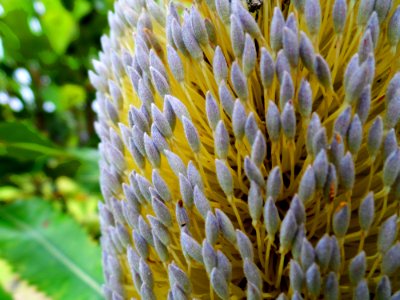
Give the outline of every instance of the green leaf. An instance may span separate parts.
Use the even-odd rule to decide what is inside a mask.
[[[22,160],[26,160],[35,159],[42,155],[60,155],[64,152],[55,147],[55,145],[29,123],[11,121],[13,122],[0,122],[0,155],[4,155],[16,158]]]
[[[74,178],[80,183],[82,187],[88,191],[93,192],[99,192],[99,186],[98,182],[99,176],[99,161],[100,157],[98,152],[96,149],[86,148],[80,148],[75,150],[70,150],[69,153],[73,156],[78,160],[79,160],[80,164]]]
[[[76,84],[65,84],[61,86],[51,85],[44,89],[42,91],[43,96],[47,99],[52,102],[56,105],[57,110],[62,112],[72,108],[78,107],[82,107],[85,103],[86,99],[86,92],[84,88]]]
[[[18,201],[0,208],[0,256],[7,260],[21,277],[37,287],[55,300],[70,300],[102,299],[101,285],[102,279],[100,249],[76,223],[69,217],[54,210],[49,203],[38,199]]]
[[[12,300],[11,295],[9,295],[0,285],[0,300]]]
[[[46,12],[41,19],[44,33],[46,34],[52,47],[57,54],[63,54],[77,33],[77,25],[71,13],[66,10],[60,2],[56,0],[45,0],[41,2],[43,2],[46,8]]]
[[[86,15],[91,12],[92,7],[91,3],[86,0],[75,0],[74,4],[73,13],[74,16],[77,21]]]

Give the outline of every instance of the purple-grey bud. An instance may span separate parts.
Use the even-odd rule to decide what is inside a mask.
[[[146,155],[146,156],[150,162],[154,169],[155,168],[159,168],[161,163],[161,157],[159,152],[151,138],[146,134],[148,133],[144,133],[144,144]]]
[[[290,263],[289,277],[290,279],[290,287],[295,291],[301,292],[304,284],[305,275],[301,267],[296,260],[292,259],[291,258]]]
[[[171,238],[170,240],[170,235],[168,229],[156,218],[150,215],[147,215],[147,217],[151,224],[152,228],[154,231],[154,232],[163,244],[167,246],[170,244]]]
[[[360,204],[358,211],[358,216],[360,227],[363,231],[368,231],[373,223],[375,211],[374,198],[374,194],[373,192],[369,192],[365,198],[364,198]]]
[[[253,111],[252,113],[251,111],[247,118],[245,125],[245,135],[250,144],[253,145],[254,142],[256,138],[259,128],[255,119]]]
[[[364,89],[359,98],[357,103],[356,112],[358,115],[362,124],[365,124],[369,114],[371,103],[371,85],[367,85]]]
[[[155,197],[153,197],[152,200],[152,204],[153,210],[155,213],[158,219],[167,227],[171,226],[172,222],[172,218],[168,208],[166,205]]]
[[[400,119],[400,89],[399,89],[388,103],[385,112],[386,112],[384,118],[384,124],[386,129],[390,129],[396,127]]]
[[[211,275],[211,272],[213,268],[217,267],[217,256],[216,252],[213,248],[211,244],[206,240],[203,240],[202,247],[202,253],[204,265],[208,275]]]
[[[207,214],[205,225],[206,238],[208,242],[212,245],[216,245],[215,244],[218,238],[219,231],[219,227],[217,219],[214,214],[210,211],[208,211]]]
[[[329,168],[328,162],[328,158],[326,152],[326,150],[322,149],[317,155],[314,161],[313,166],[314,171],[315,175],[316,187],[318,189],[322,189],[325,185],[328,173],[328,166]]]
[[[192,289],[190,280],[186,273],[182,270],[173,262],[172,263],[168,265],[168,276],[170,284],[171,287],[175,284],[177,284],[184,292],[189,293],[190,293]]]
[[[210,281],[212,286],[214,290],[221,299],[225,300],[229,299],[229,288],[228,283],[226,279],[220,270],[214,267],[211,272],[210,277]]]
[[[215,130],[214,137],[214,144],[215,152],[218,158],[225,159],[227,158],[229,150],[229,143],[230,143],[229,139],[229,135],[227,130],[222,120],[220,120],[217,125]]]
[[[184,232],[181,232],[181,236],[180,241],[183,252],[194,260],[202,264],[203,264],[202,252],[202,248],[198,242],[193,238]]]
[[[245,31],[250,34],[253,38],[258,38],[261,34],[260,28],[254,18],[247,9],[244,8],[240,0],[232,0],[232,14],[236,14],[238,17]]]
[[[371,31],[371,35],[374,46],[376,48],[378,41],[380,32],[379,21],[378,15],[376,11],[374,10],[371,15],[366,26],[366,30],[370,29],[369,30]],[[379,0],[383,2],[386,1],[388,0]]]
[[[362,279],[353,290],[353,299],[356,300],[370,299],[368,284],[366,279]]]
[[[167,45],[167,57],[169,66],[172,73],[175,78],[178,82],[182,82],[183,81],[185,76],[184,71],[183,65],[181,59],[176,51],[171,45]]]
[[[209,90],[206,94],[206,110],[207,118],[209,125],[213,131],[215,131],[218,123],[221,119],[221,117],[219,107],[216,101],[212,95],[210,91]]]
[[[223,160],[216,159],[215,161],[215,165],[218,182],[220,186],[224,192],[226,196],[232,196],[233,194],[234,187],[232,175],[230,169],[225,163]]]
[[[361,0],[358,8],[357,23],[362,26],[366,25],[368,21],[369,18],[374,10],[375,0]]]
[[[245,276],[248,282],[249,282],[255,285],[258,289],[262,289],[262,281],[263,283],[261,276],[260,271],[254,262],[249,258],[245,258],[244,261],[243,268]]]
[[[230,31],[231,40],[233,52],[236,58],[241,58],[243,53],[245,40],[245,37],[242,26],[237,16],[233,14],[230,17],[231,26]],[[218,0],[221,1],[223,0]]]
[[[262,83],[264,88],[269,88],[272,84],[274,77],[275,69],[275,65],[271,55],[264,47],[262,49],[261,47],[260,68],[261,81]]]
[[[190,147],[194,153],[198,153],[200,151],[201,145],[200,137],[196,128],[191,121],[184,116],[183,115],[182,120],[183,122],[185,135]]]
[[[324,296],[326,300],[338,300],[339,298],[340,291],[339,290],[339,284],[337,274],[333,272],[330,272],[326,277],[325,281]]]
[[[150,71],[152,79],[152,81],[158,93],[161,97],[164,97],[165,95],[170,93],[170,87],[168,82],[166,78],[156,69],[152,67],[150,67]]]
[[[216,216],[219,226],[219,228],[222,234],[227,240],[233,244],[237,243],[236,242],[236,236],[234,227],[231,221],[227,215],[219,209],[216,209],[215,212]]]
[[[316,297],[319,295],[321,288],[321,275],[320,270],[317,264],[315,263],[314,263],[307,269],[306,274],[306,284],[308,292],[313,296]]]
[[[193,205],[193,189],[189,181],[186,177],[186,176],[181,173],[179,175],[179,179],[180,193],[182,197],[182,199],[185,205],[190,209]]]
[[[264,136],[260,130],[258,130],[256,137],[253,144],[252,143],[251,152],[251,158],[256,165],[259,166],[262,164],[265,158],[267,153],[267,149],[266,142]]]
[[[280,224],[280,220],[278,211],[273,199],[270,197],[268,197],[265,203],[264,208],[263,214],[264,216],[264,224],[269,237],[274,238],[275,234],[278,232]]]
[[[392,47],[396,47],[398,44],[400,40],[400,6],[397,6],[396,10],[395,11],[391,17],[387,28],[387,37],[389,42]]]
[[[310,40],[306,34],[302,31],[300,33],[300,40],[299,51],[300,57],[304,65],[310,72],[314,72],[315,53],[312,42]]]
[[[346,21],[347,13],[347,4],[345,0],[335,0],[333,7],[332,15],[333,23],[334,30],[336,34],[341,34],[343,33]]]
[[[366,264],[366,255],[364,251],[360,251],[350,262],[349,267],[349,278],[352,284],[356,285],[364,278],[366,270],[367,265]]]
[[[324,58],[320,55],[318,53],[315,57],[314,68],[315,66],[315,73],[319,81],[324,87],[325,89],[329,89],[332,85],[332,81],[330,69],[328,64]]]
[[[395,214],[385,220],[386,221],[382,224],[381,224],[378,236],[377,244],[379,252],[384,253],[390,248],[396,239],[397,238],[398,230],[397,222],[398,216]]]
[[[336,236],[336,237],[340,238],[344,237],[348,229],[350,222],[350,218],[351,212],[349,206],[346,202],[341,202],[338,207],[334,213],[332,220],[332,224],[333,230]]]
[[[341,159],[339,169],[339,177],[341,186],[346,190],[352,190],[354,185],[355,179],[355,168],[354,161],[352,157],[350,152],[347,152],[343,158]]]
[[[133,234],[132,234],[135,247],[137,251],[141,257],[146,258],[149,256],[149,252],[148,245],[146,241],[140,233],[139,233],[135,230],[133,230]]]
[[[299,56],[299,43],[298,38],[295,32],[292,31],[292,30],[285,26],[282,33],[283,39],[282,37],[283,47],[284,51],[287,57],[289,62],[293,68],[296,68],[298,64]]]
[[[276,201],[281,192],[283,184],[281,175],[281,171],[279,166],[276,166],[269,172],[266,185],[266,191],[267,197],[272,197]]]
[[[209,202],[205,196],[202,190],[196,185],[194,188],[193,195],[194,203],[197,209],[204,219],[206,219],[208,211],[212,210],[211,209]]]
[[[230,1],[228,0],[215,0],[215,7],[218,14],[220,18],[225,24],[229,24],[229,19],[231,14],[230,11]]]
[[[254,258],[253,247],[252,243],[246,234],[241,231],[237,229],[236,232],[236,237],[237,241],[238,249],[243,260],[244,259],[248,258],[251,260],[255,259]]]
[[[382,177],[384,186],[387,187],[391,187],[395,181],[397,176],[400,172],[400,149],[398,148],[390,154],[385,161],[383,168]]]
[[[278,52],[275,65],[275,70],[280,84],[281,82],[282,84],[283,76],[285,71],[289,73],[290,75],[291,70],[289,62],[285,54],[283,49]]]
[[[279,236],[280,244],[280,251],[284,251],[282,252],[284,253],[288,252],[291,249],[296,232],[298,227],[295,216],[291,210],[289,210],[286,214],[282,221],[280,228]]]
[[[309,82],[303,78],[301,81],[299,90],[298,95],[298,108],[300,113],[302,117],[307,118],[309,118],[311,114],[312,110],[312,91]]]
[[[363,127],[361,121],[358,115],[356,114],[355,114],[351,123],[350,124],[347,134],[347,143],[349,151],[354,155],[357,154],[361,146],[362,139],[363,135],[363,131],[362,133]]]
[[[315,251],[312,245],[307,239],[308,238],[304,237],[302,243],[300,258],[301,263],[303,268],[303,270],[307,270],[313,264],[315,260]]]
[[[237,99],[234,104],[234,106],[232,114],[232,124],[233,130],[235,137],[238,141],[242,139],[244,135],[245,131],[245,125],[247,116],[246,113],[245,109],[243,105],[240,101],[241,100]]]
[[[222,52],[221,47],[217,46],[214,53],[213,62],[213,71],[216,82],[218,84],[223,80],[227,81],[228,69],[227,64],[223,53]]]
[[[377,284],[376,287],[375,296],[377,300],[390,300],[392,292],[391,291],[391,284],[390,280],[387,275],[383,275]]]
[[[277,142],[279,141],[281,128],[280,115],[278,108],[274,102],[270,100],[268,104],[268,110],[266,116],[266,125],[268,133],[269,136],[272,142]]]
[[[248,95],[248,89],[247,82],[246,78],[240,69],[239,65],[236,60],[232,64],[231,69],[230,76],[233,87],[237,95],[243,102],[247,101]]]
[[[380,23],[383,23],[389,13],[390,10],[392,6],[392,0],[379,0],[375,2],[374,9],[377,13]]]
[[[315,172],[313,167],[312,166],[308,166],[301,179],[298,190],[298,195],[300,199],[303,203],[305,203],[309,201],[313,198],[315,194],[316,184]]]
[[[285,106],[285,105],[288,101],[293,100],[294,94],[294,86],[293,81],[289,73],[285,71],[283,75],[282,81],[280,87],[280,96],[279,101],[280,109],[282,110]]]
[[[261,190],[257,183],[253,181],[250,182],[250,187],[248,195],[248,207],[250,215],[253,221],[253,224],[256,224],[259,220],[261,216],[262,213],[263,201]]]
[[[190,11],[190,17],[191,27],[193,31],[193,34],[196,39],[200,45],[205,46],[209,43],[208,38],[207,32],[204,21],[199,12],[195,6],[192,6],[191,10]]]
[[[321,24],[321,12],[320,1],[318,0],[305,0],[305,3],[304,12],[307,28],[311,35],[317,35],[319,32]]]
[[[234,105],[234,99],[225,82],[226,81],[222,81],[219,86],[219,91],[218,89],[219,95],[219,97],[223,108],[227,115],[232,118],[232,116]]]
[[[281,115],[281,119],[282,131],[284,135],[287,139],[292,140],[295,138],[296,132],[296,118],[292,101],[289,100],[284,106],[283,111]]]
[[[285,25],[285,21],[281,11],[279,7],[275,7],[274,10],[271,22],[270,29],[270,45],[274,52],[278,52],[283,46],[283,29]]]
[[[245,38],[244,51],[243,49],[242,62],[243,72],[246,77],[248,78],[256,66],[257,54],[253,38],[250,35],[246,33]]]
[[[197,185],[199,189],[204,190],[204,186],[201,175],[200,174],[195,165],[191,160],[188,164],[187,171],[187,177],[192,186],[196,186]]]
[[[246,156],[244,160],[244,169],[247,177],[251,180],[257,183],[260,187],[264,185],[264,179],[262,174],[260,170],[248,156]]]

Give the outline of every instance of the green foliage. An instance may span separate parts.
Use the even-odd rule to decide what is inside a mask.
[[[100,299],[99,286],[102,280],[98,242],[99,228],[97,213],[97,202],[100,197],[98,183],[98,154],[95,148],[98,141],[93,129],[94,113],[91,107],[94,91],[87,79],[87,71],[91,66],[91,59],[98,53],[100,37],[107,28],[107,12],[114,0],[0,0],[0,259],[7,259],[14,269],[14,275],[30,282],[33,287],[46,293],[53,299]],[[0,284],[0,300],[4,299]]]
[[[0,300],[12,300],[11,296],[0,286]]]
[[[23,201],[18,201],[0,208],[0,256],[9,261],[20,276],[54,299],[70,300],[102,299],[101,286],[102,279],[100,249],[76,223],[67,216],[55,211],[50,204],[38,199],[32,199]]]
[[[60,153],[54,148],[54,144],[52,143],[34,128],[34,127],[27,123],[12,121],[14,122],[4,122],[0,123],[0,155],[5,155],[16,158],[20,160],[27,160],[34,159],[43,154],[53,154]]]

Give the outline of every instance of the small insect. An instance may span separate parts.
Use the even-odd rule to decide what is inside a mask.
[[[261,7],[263,3],[263,0],[247,0],[247,5],[250,12],[257,12]]]

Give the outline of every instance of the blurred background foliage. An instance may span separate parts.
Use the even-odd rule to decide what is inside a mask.
[[[87,80],[87,71],[91,66],[91,59],[97,56],[100,37],[107,29],[107,11],[112,8],[112,0],[0,0],[0,299],[102,299],[100,289],[102,281],[100,249],[98,245],[99,231],[97,216],[97,201],[99,200],[97,138],[93,130],[93,122],[95,115],[94,91]]]

